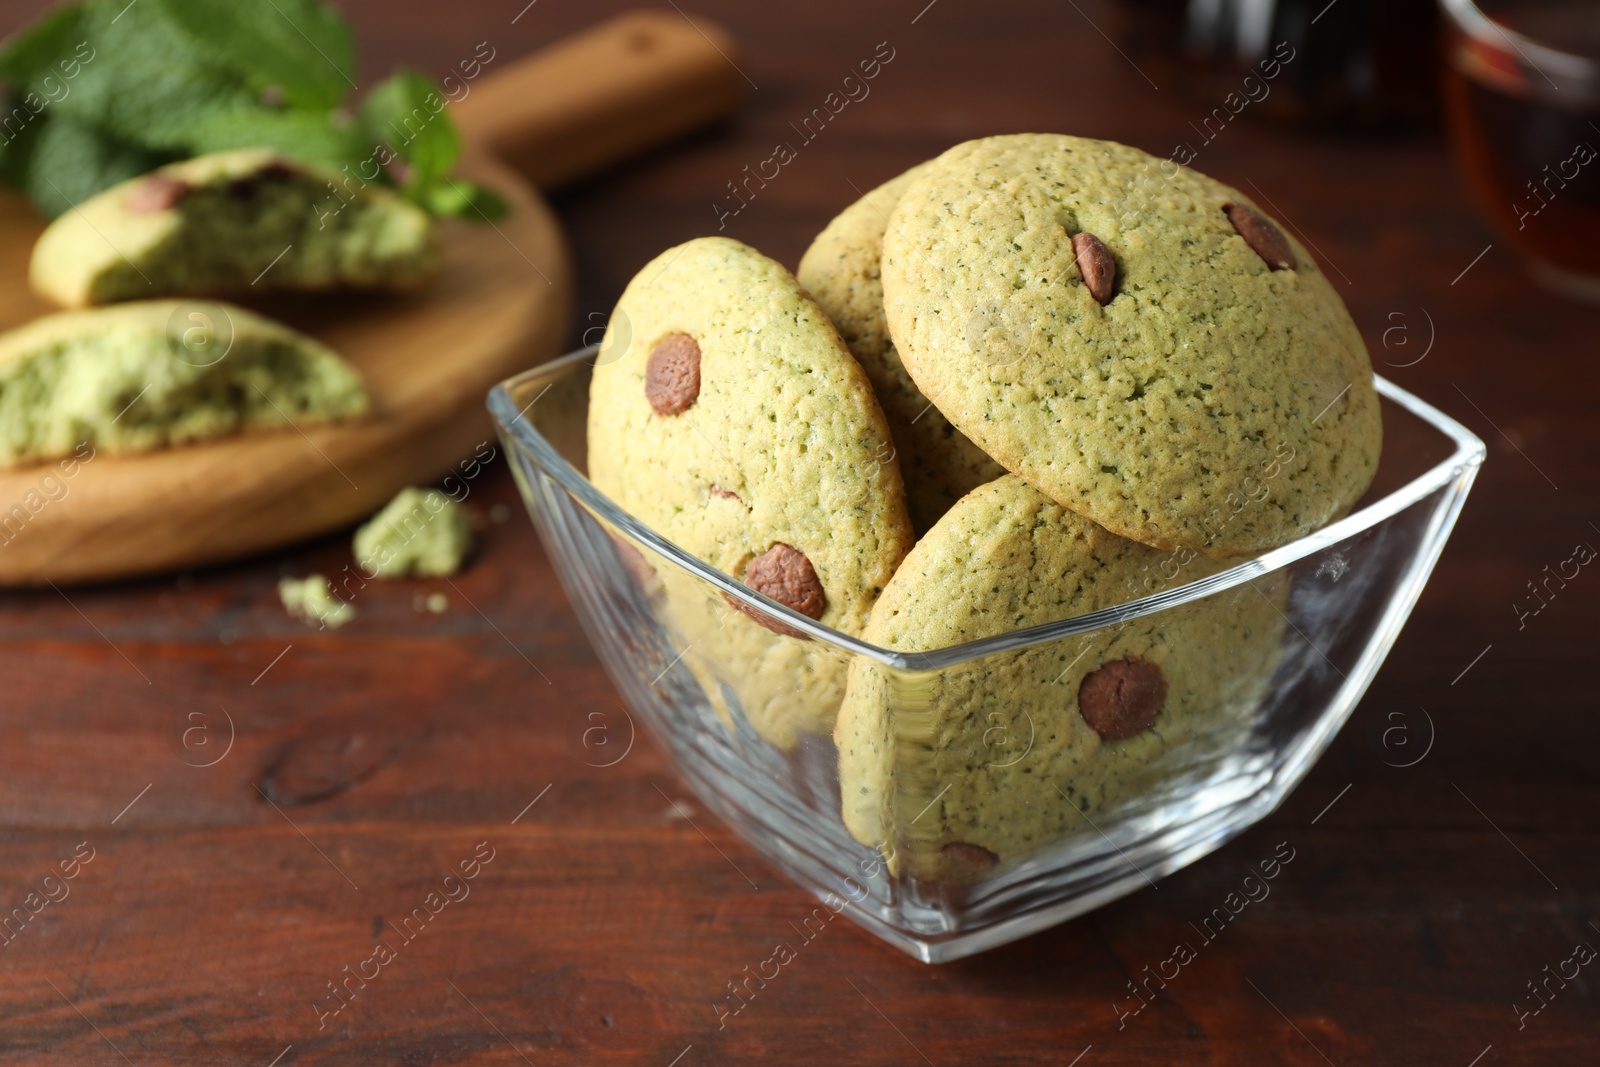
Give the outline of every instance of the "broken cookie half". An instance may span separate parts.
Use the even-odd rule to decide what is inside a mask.
[[[0,337],[0,467],[69,455],[84,442],[106,452],[136,452],[226,435],[248,427],[299,427],[361,415],[370,401],[359,371],[332,351],[308,336],[235,306],[213,302],[158,300],[48,316]]]
[[[433,220],[426,212],[382,185],[256,148],[210,154],[170,165],[105,190],[60,216],[37,241],[30,266],[30,282],[41,295],[70,308],[134,299],[190,295],[222,296],[249,290],[409,289],[436,273],[440,253]]]

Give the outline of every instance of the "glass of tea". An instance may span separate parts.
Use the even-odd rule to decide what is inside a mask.
[[[1461,164],[1475,198],[1505,242],[1519,254],[1537,278],[1573,296],[1600,304],[1600,5],[1593,0],[1439,0],[1445,17],[1444,97],[1446,114]]]

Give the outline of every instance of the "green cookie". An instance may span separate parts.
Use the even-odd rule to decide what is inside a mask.
[[[906,187],[929,166],[923,163],[867,193],[830,222],[803,255],[796,277],[834,322],[873,385],[892,432],[906,486],[908,508],[917,531],[928,530],[964,493],[1003,474],[1005,470],[953,427],[938,408],[923,395],[904,368],[890,335],[884,313],[880,261],[889,215]]]
[[[1301,245],[1286,236],[1239,192],[1195,172],[1117,143],[1030,133],[972,141],[949,149],[908,185],[889,220],[881,271],[889,330],[909,373],[954,425],[990,455],[1055,501],[1126,537],[1160,548],[1197,550],[1217,559],[1259,552],[1300,538],[1349,509],[1371,481],[1382,445],[1379,409],[1366,349],[1338,295]]]
[[[1182,788],[1198,758],[1230,752],[1239,745],[1279,656],[1284,585],[1254,584],[1088,634],[1062,638],[1016,652],[997,653],[933,673],[894,672],[862,659],[852,665],[836,730],[844,821],[857,840],[892,854],[892,866],[920,878],[966,883],[1074,834],[1093,833],[1117,814]],[[1179,558],[1121,538],[1056,504],[1011,474],[966,495],[917,543],[879,599],[863,638],[894,650],[927,651],[1085,614],[1217,572],[1224,566],[1195,555]]]
[[[250,427],[288,427],[348,418],[365,412],[370,402],[358,370],[311,338],[246,310],[226,304],[159,300],[50,315],[0,337],[0,466],[68,455],[82,442],[109,452],[134,452],[217,437]]]
[[[29,278],[37,292],[65,306],[79,307],[140,298],[191,295],[226,295],[245,291],[415,287],[438,268],[439,248],[431,217],[387,188],[257,148],[216,153],[169,165],[106,190],[61,215],[41,236],[33,252]]]
[[[890,434],[869,383],[825,314],[781,266],[734,240],[703,237],[662,253],[631,281],[614,311],[591,384],[588,433],[589,479],[622,507],[680,547],[782,604],[848,634],[860,634],[874,601],[911,545],[912,536]],[[707,591],[666,580],[668,596],[688,652],[735,691],[756,730],[780,745],[793,745],[797,732],[828,732],[844,684],[842,664],[773,616],[733,612]]]

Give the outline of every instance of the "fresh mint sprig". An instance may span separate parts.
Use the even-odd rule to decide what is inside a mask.
[[[494,217],[504,211],[503,201],[478,185],[449,175],[460,154],[460,141],[439,89],[425,74],[407,69],[372,87],[357,110],[346,106],[356,87],[353,33],[338,11],[321,0],[273,0],[271,4],[233,0],[83,0],[56,8],[0,45],[0,76],[6,87],[0,118],[0,180],[24,190],[41,213],[51,218],[106,187],[174,160],[231,148],[264,147],[335,169],[366,170],[362,179],[386,182],[434,214]]]
[[[360,110],[360,123],[369,136],[398,157],[388,165],[391,174],[399,172],[404,193],[423,207],[438,215],[466,215],[491,219],[505,215],[506,205],[492,191],[463,179],[449,177],[462,149],[459,134],[444,112],[447,104],[433,80],[417,70],[402,69],[374,88],[365,99]]]

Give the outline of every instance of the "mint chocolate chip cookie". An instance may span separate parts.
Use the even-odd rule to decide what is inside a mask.
[[[1093,823],[1182,788],[1182,768],[1200,765],[1199,754],[1237,749],[1279,658],[1284,588],[1280,579],[1273,589],[1254,583],[1178,608],[1010,653],[996,653],[935,672],[892,672],[864,659],[852,664],[836,729],[844,821],[857,840],[892,854],[897,868],[920,878],[967,883],[1068,835],[1094,832]],[[1114,606],[1150,593],[1148,577],[1169,555],[1117,536],[1052,501],[1009,474],[966,495],[917,543],[877,602],[863,639],[901,652],[929,651]],[[1180,579],[1188,581],[1218,572],[1224,566],[1192,555]]]
[[[245,291],[415,287],[437,270],[439,253],[433,222],[427,213],[381,185],[356,183],[348,176],[256,148],[211,154],[176,163],[108,189],[60,216],[42,235],[34,249],[30,271],[31,284],[41,294],[70,308],[160,296],[223,295]]]
[[[880,261],[889,215],[906,187],[928,167],[925,163],[868,192],[829,223],[803,255],[796,277],[831,318],[870,380],[889,423],[906,486],[908,508],[916,530],[925,531],[966,492],[1001,475],[1005,470],[963,435],[919,389],[901,362],[885,321]]]
[[[54,314],[0,336],[0,466],[68,455],[82,442],[108,452],[134,452],[218,437],[244,428],[301,426],[356,416],[368,410],[368,396],[358,370],[323,345],[287,327],[232,305],[163,300],[135,302],[110,308]]]
[[[946,152],[908,183],[890,217],[884,240],[882,280],[889,332],[910,376],[960,430],[992,457],[1052,499],[1123,536],[1157,547],[1227,558],[1280,546],[1316,529],[1351,507],[1375,473],[1381,442],[1379,410],[1366,349],[1339,297],[1306,250],[1239,192],[1205,176],[1119,144],[1058,135],[1029,134],[974,140]]]
[[[632,280],[615,308],[591,383],[588,431],[590,480],[626,510],[676,544],[781,605],[846,633],[859,634],[876,598],[911,545],[911,530],[888,429],[868,380],[821,309],[780,265],[732,239],[703,237],[662,253]],[[799,732],[829,730],[844,682],[841,664],[773,613],[725,606],[714,590],[662,574],[686,647],[739,695],[746,715],[764,737],[789,746]]]

